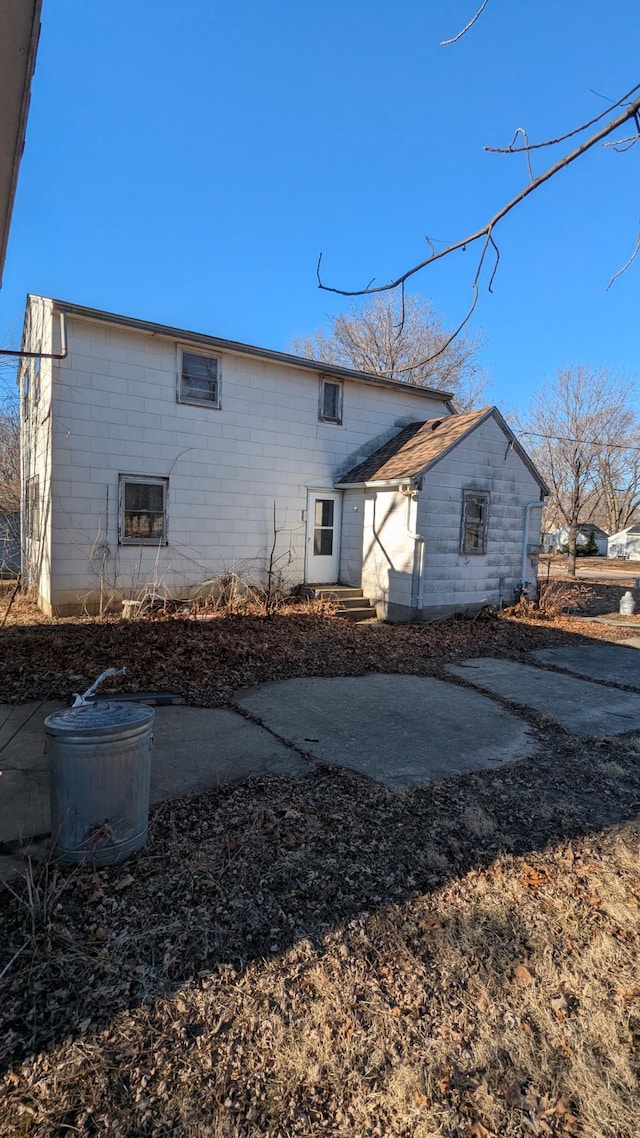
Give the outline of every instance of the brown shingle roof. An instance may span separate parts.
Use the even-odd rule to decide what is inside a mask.
[[[364,482],[387,481],[409,478],[417,475],[439,458],[495,410],[491,407],[486,407],[481,410],[410,424],[363,462],[338,479],[338,485],[359,484]]]

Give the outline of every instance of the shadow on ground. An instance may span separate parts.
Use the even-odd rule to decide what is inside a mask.
[[[57,1044],[74,1032],[100,1029],[122,1010],[173,992],[202,974],[226,965],[241,972],[252,959],[273,956],[304,938],[319,946],[329,931],[387,906],[435,891],[479,865],[488,865],[498,854],[526,854],[635,819],[640,809],[640,766],[636,749],[625,739],[606,744],[575,740],[551,729],[542,732],[544,749],[533,759],[504,769],[461,776],[416,790],[396,792],[328,767],[302,779],[266,779],[225,786],[212,793],[162,804],[153,811],[148,847],[125,866],[98,871],[63,869],[34,865],[36,887],[31,904],[25,890],[3,899],[4,930],[0,952],[0,972],[23,946],[23,950],[4,978],[2,1051],[4,1066]]]

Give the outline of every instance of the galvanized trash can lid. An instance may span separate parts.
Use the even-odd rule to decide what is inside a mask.
[[[93,736],[110,735],[114,731],[132,729],[150,724],[154,717],[154,709],[142,704],[99,701],[101,702],[83,707],[61,709],[47,716],[44,723],[46,733],[52,736],[59,737],[79,732],[84,735]]]

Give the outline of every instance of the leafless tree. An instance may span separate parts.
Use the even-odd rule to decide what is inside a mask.
[[[480,344],[479,339],[463,334],[443,347],[450,338],[450,332],[443,327],[428,301],[416,295],[407,297],[377,296],[360,303],[354,302],[346,313],[333,317],[326,331],[321,329],[311,336],[295,338],[290,350],[307,357],[377,375],[401,380],[414,385],[454,392],[457,409],[464,410],[479,405],[487,386],[487,378],[477,361]]]
[[[0,363],[0,515],[12,514],[20,509],[20,445],[19,408],[15,378],[15,369],[5,363]]]
[[[634,424],[634,429],[620,430],[620,443],[615,447],[604,447],[597,460],[597,492],[599,499],[599,513],[602,518],[602,524],[610,535],[625,528],[637,519],[640,506],[640,450],[637,445],[640,434]]]
[[[580,159],[592,148],[600,145],[624,153],[640,142],[640,84],[636,84],[618,98],[610,101],[600,113],[554,137],[531,143],[526,129],[520,125],[515,130],[511,142],[506,146],[484,146],[485,151],[503,155],[523,155],[526,167],[527,181],[519,192],[500,206],[486,222],[473,231],[437,250],[427,235],[428,255],[399,273],[384,284],[374,284],[375,278],[365,287],[348,289],[327,284],[322,275],[322,252],[319,257],[316,270],[318,287],[349,298],[405,288],[407,281],[442,259],[475,246],[479,251],[472,283],[472,299],[466,314],[439,351],[444,352],[451,341],[458,336],[469,320],[477,304],[483,282],[491,293],[500,258],[496,235],[500,222],[529,196],[562,171]],[[488,0],[484,0],[459,33],[442,42],[441,46],[453,45],[472,29],[487,7]],[[533,162],[539,152],[544,152],[548,148],[560,155],[539,173],[534,173]],[[612,275],[607,288],[628,269],[640,251],[640,234],[634,248],[624,265]]]
[[[606,368],[592,369],[579,365],[560,369],[552,383],[543,385],[534,396],[520,423],[520,434],[553,493],[547,509],[547,522],[568,524],[569,574],[575,577],[576,541],[579,524],[592,519],[584,516],[587,508],[606,496],[604,478],[614,482],[627,471],[624,456],[632,453],[628,447],[636,429],[634,413],[631,406],[633,386]]]

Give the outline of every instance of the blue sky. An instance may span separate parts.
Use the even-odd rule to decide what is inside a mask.
[[[639,80],[640,5],[603,0],[492,0],[471,32],[453,47],[438,46],[468,21],[477,0],[291,0],[110,0],[109,4],[46,0],[28,130],[0,303],[0,341],[18,341],[27,291],[283,350],[294,336],[312,332],[346,303],[317,289],[314,266],[322,249],[326,282],[353,289],[394,276],[425,256],[425,237],[453,241],[480,225],[528,180],[523,157],[486,154],[484,144],[507,145],[517,125],[527,127],[532,142],[561,132],[598,113]],[[640,260],[606,293],[607,282],[633,252],[640,220],[638,146],[624,156],[600,147],[528,199],[496,232],[502,257],[493,295],[482,294],[471,328],[484,334],[482,361],[493,379],[492,399],[505,409],[519,404],[561,364],[608,365],[633,379],[638,372]],[[470,249],[423,272],[410,287],[430,299],[446,323],[457,324],[469,302],[476,257]]]

